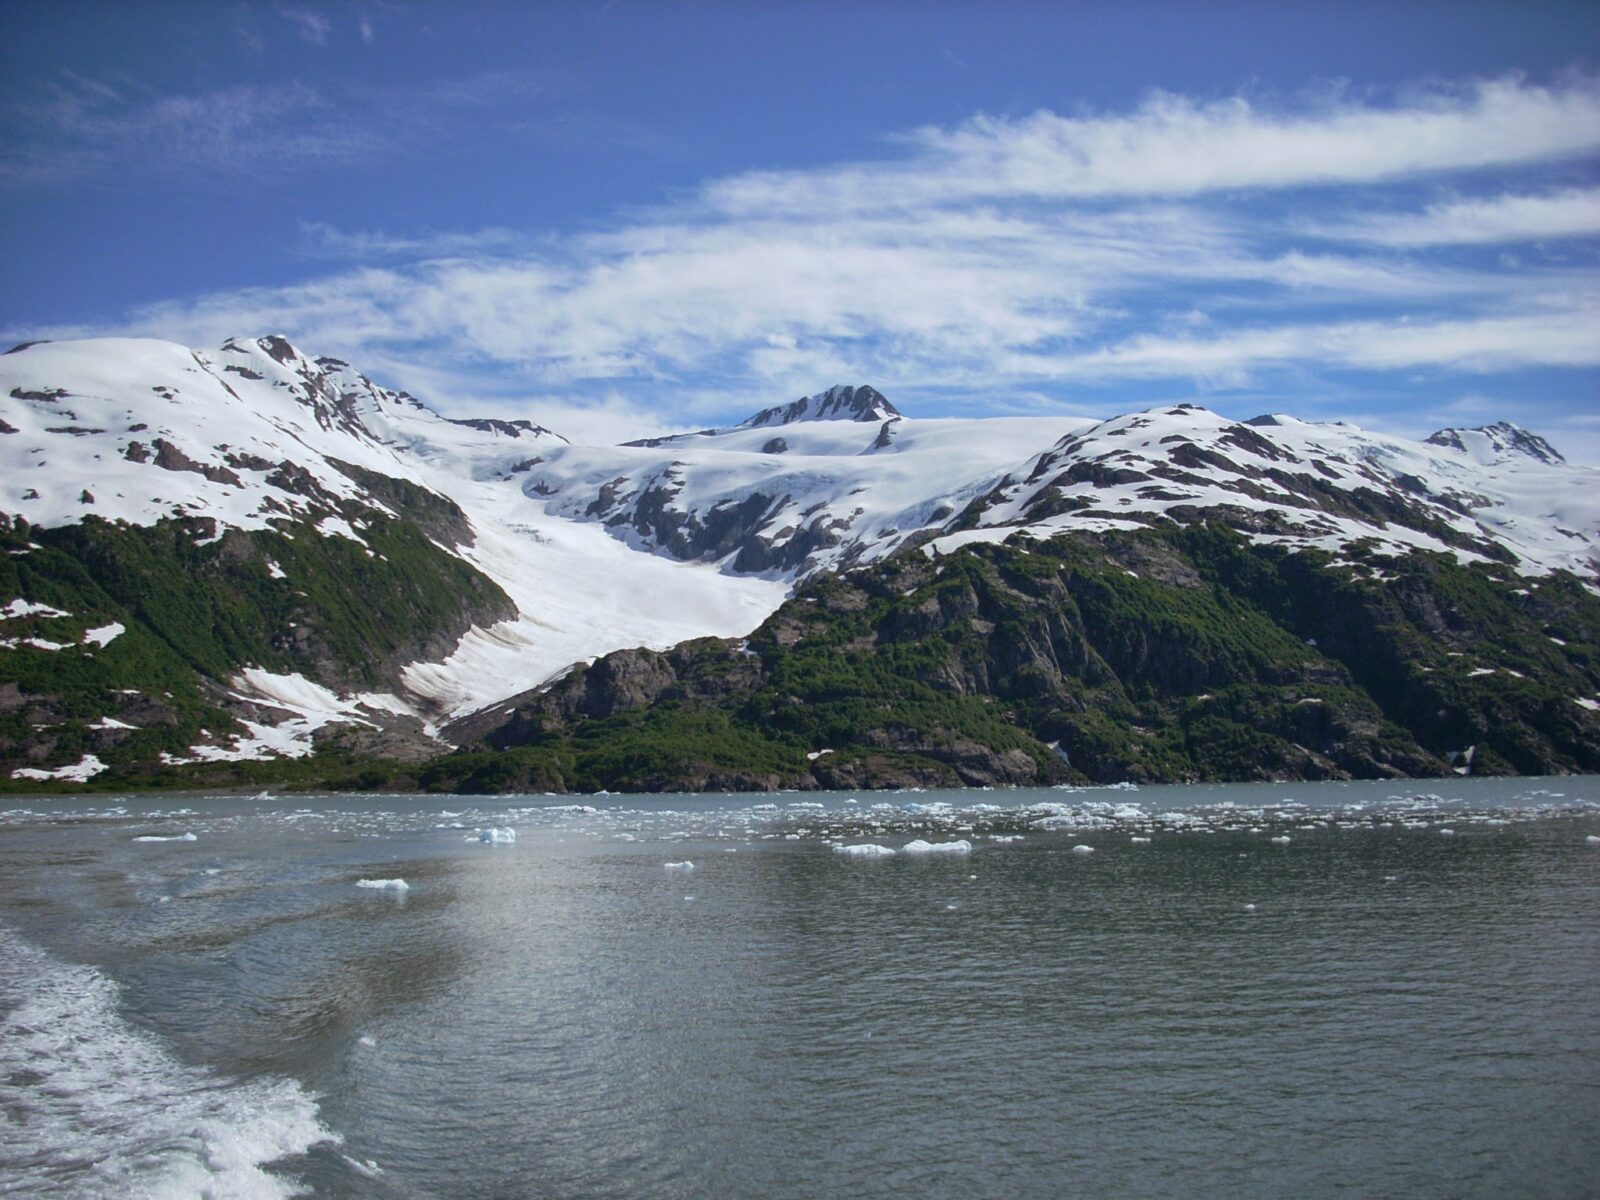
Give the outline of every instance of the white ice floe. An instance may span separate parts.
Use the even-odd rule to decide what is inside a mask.
[[[867,843],[852,845],[836,845],[832,848],[834,853],[857,859],[871,859],[892,857],[896,853],[892,848],[876,844]]]
[[[671,871],[680,871],[687,872],[695,870],[695,864],[691,861],[686,860],[679,862],[668,862],[664,863],[664,869]]]
[[[1133,836],[1130,839],[1131,843],[1136,844],[1150,844],[1151,840],[1149,837]]]
[[[409,890],[409,885],[403,878],[369,879],[362,878],[358,881],[356,886],[365,889],[405,892]]]
[[[1094,853],[1095,847],[1084,844],[1077,844],[1072,847],[1072,853],[1082,855],[1086,855]]]
[[[1290,844],[1292,839],[1287,834],[1271,837],[1270,841],[1275,844],[1284,845]]]
[[[971,842],[964,839],[949,842],[931,843],[922,839],[916,839],[902,847],[902,852],[909,855],[952,854],[969,854],[972,850]]]
[[[1600,836],[1592,835],[1587,835],[1585,840],[1587,844],[1594,845],[1600,845]]]
[[[193,842],[197,840],[197,835],[191,831],[175,835],[141,835],[133,838],[133,842]]]
[[[477,839],[480,843],[489,844],[508,844],[513,843],[518,839],[515,830],[509,827],[490,827],[478,831]]]

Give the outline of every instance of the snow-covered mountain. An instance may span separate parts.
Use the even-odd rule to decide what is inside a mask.
[[[0,358],[0,510],[44,527],[75,524],[91,516],[148,526],[165,518],[199,520],[207,540],[227,529],[260,530],[294,519],[365,546],[370,530],[341,514],[346,502],[393,512],[382,481],[402,480],[453,501],[468,518],[467,537],[441,547],[497,582],[515,605],[515,618],[470,628],[446,656],[405,666],[390,693],[341,695],[316,681],[244,667],[231,682],[237,694],[295,715],[297,744],[280,737],[277,748],[304,750],[313,731],[335,719],[383,721],[387,713],[411,714],[435,725],[536,685],[572,664],[625,645],[667,646],[695,636],[747,633],[782,601],[786,586],[771,580],[730,578],[711,568],[633,551],[598,527],[547,514],[542,498],[528,488],[528,470],[564,439],[527,422],[447,420],[405,393],[383,390],[339,360],[304,356],[282,338],[234,339],[207,353],[148,339],[29,344]]]
[[[1188,404],[1094,422],[1055,418],[916,420],[866,405],[874,423],[864,428],[861,415],[816,421],[804,401],[731,428],[619,447],[555,446],[529,473],[529,486],[545,497],[547,510],[577,521],[600,521],[631,545],[745,574],[787,578],[871,563],[915,543],[943,551],[974,540],[1000,541],[1022,529],[1035,536],[1217,519],[1243,530],[1253,538],[1334,549],[1361,538],[1390,550],[1430,549],[1515,563],[1529,574],[1567,568],[1588,579],[1600,572],[1600,470],[1567,464],[1544,440],[1506,423],[1475,431],[1447,430],[1422,443],[1373,434],[1343,423],[1310,423],[1275,414],[1237,422]],[[871,390],[835,389],[817,400]]]
[[[236,697],[268,706],[256,740],[232,746],[239,754],[301,748],[330,720],[380,723],[397,714],[430,730],[545,682],[571,665],[626,646],[665,647],[699,635],[743,636],[775,610],[798,579],[880,560],[911,547],[946,553],[968,542],[1220,519],[1258,540],[1337,549],[1361,538],[1391,550],[1430,549],[1511,563],[1528,575],[1567,568],[1592,583],[1600,576],[1600,470],[1568,464],[1546,441],[1508,424],[1441,432],[1422,443],[1273,415],[1239,423],[1187,404],[1097,422],[1058,417],[930,420],[905,416],[871,386],[842,387],[765,409],[735,427],[613,446],[577,445],[528,421],[446,419],[406,393],[382,389],[343,361],[307,356],[280,337],[259,337],[200,352],[161,341],[115,340],[28,344],[0,357],[0,511],[50,529],[94,518],[140,526],[180,520],[202,546],[234,531],[311,528],[375,554],[372,520],[412,512],[403,497],[432,494],[445,504],[432,544],[499,585],[515,613],[476,619],[448,645],[398,667],[387,691],[359,692],[241,662],[228,682]],[[18,617],[0,617],[0,654],[31,636]]]

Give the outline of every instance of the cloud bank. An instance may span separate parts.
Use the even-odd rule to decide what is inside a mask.
[[[344,230],[307,223],[295,251],[323,272],[295,286],[234,291],[149,305],[89,330],[10,330],[14,337],[94,332],[138,333],[203,343],[241,332],[282,331],[314,348],[401,371],[427,369],[445,394],[499,399],[520,394],[684,424],[732,415],[841,381],[864,381],[970,413],[1046,402],[1081,407],[1134,382],[1171,388],[1285,390],[1349,373],[1460,378],[1454,396],[1501,372],[1600,367],[1600,163],[1600,79],[1578,74],[1553,85],[1509,78],[1427,89],[1384,99],[1338,96],[1293,104],[1155,94],[1130,112],[983,117],[897,136],[879,160],[715,178],[673,204],[623,216],[595,232]],[[161,162],[163,141],[208,133],[228,147],[249,136],[301,158],[379,153],[380,125],[321,94],[288,85],[127,107],[80,91],[49,114],[83,155],[114,138]],[[484,105],[524,84],[500,79],[431,86],[429,104]],[[92,170],[68,155],[56,169]]]

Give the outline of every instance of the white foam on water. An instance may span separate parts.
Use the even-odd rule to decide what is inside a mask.
[[[376,1178],[384,1174],[383,1169],[373,1160],[358,1160],[347,1155],[341,1155],[342,1160],[359,1174],[368,1178]]]
[[[319,1123],[316,1101],[293,1080],[264,1078],[241,1082],[179,1061],[153,1036],[131,1025],[118,1012],[119,986],[92,967],[62,963],[0,926],[0,992],[11,1002],[0,1023],[0,1189],[8,1195],[118,1200],[129,1196],[168,1200],[208,1197],[268,1200],[304,1194],[295,1181],[268,1172],[267,1165],[340,1138]]]

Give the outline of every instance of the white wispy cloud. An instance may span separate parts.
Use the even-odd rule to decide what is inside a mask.
[[[536,240],[509,229],[494,227],[467,232],[422,231],[404,236],[377,231],[344,231],[325,223],[301,221],[298,251],[308,257],[362,261],[437,259],[499,255],[530,248]]]
[[[1165,378],[1180,375],[1226,380],[1245,378],[1250,370],[1312,361],[1332,367],[1383,371],[1424,367],[1483,373],[1534,366],[1600,367],[1600,306],[1577,309],[1425,321],[1354,321],[1234,330],[1209,338],[1140,336],[1084,354],[1041,362],[1036,369],[1051,376]]]
[[[332,22],[327,16],[312,9],[285,7],[279,10],[280,15],[294,27],[298,36],[308,43],[319,46],[326,45],[332,29]]]
[[[1567,188],[1540,194],[1505,194],[1432,204],[1416,213],[1366,214],[1340,222],[1307,226],[1307,232],[1327,239],[1403,247],[1493,244],[1600,236],[1600,187]]]
[[[453,116],[519,101],[547,86],[547,73],[488,71],[471,76],[403,86],[319,88],[294,80],[268,84],[245,84],[189,94],[129,95],[93,80],[65,72],[61,81],[7,106],[8,138],[0,147],[0,183],[18,187],[56,186],[94,177],[142,178],[180,176],[193,185],[216,189],[251,184],[261,177],[329,170],[413,152],[441,137],[441,124]]]
[[[731,213],[871,209],[1008,198],[1057,199],[1132,196],[1188,196],[1224,190],[1378,182],[1425,173],[1533,163],[1600,150],[1600,82],[1581,76],[1561,86],[1543,87],[1512,78],[1417,93],[1401,104],[1323,103],[1301,111],[1263,110],[1242,97],[1205,103],[1164,92],[1152,96],[1133,113],[1068,116],[1043,111],[1022,119],[979,116],[952,128],[925,127],[904,139],[910,155],[892,164],[856,164],[829,170],[748,173],[720,182],[706,192],[709,203]]]

